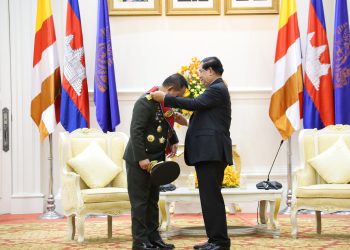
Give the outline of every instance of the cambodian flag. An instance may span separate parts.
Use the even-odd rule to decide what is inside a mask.
[[[335,116],[335,120],[336,124],[350,124],[350,46],[350,37],[348,17],[347,2],[346,0],[336,0],[335,16],[334,37],[333,64],[334,94]]]
[[[303,113],[304,117],[303,122],[304,128],[316,128],[320,129],[329,125],[334,124],[334,109],[332,75],[331,70],[329,50],[328,42],[326,32],[326,28],[322,0],[310,0],[306,53],[305,58],[305,80],[303,99]]]
[[[111,131],[115,131],[115,127],[120,123],[120,119],[118,102],[116,88],[112,47],[110,32],[108,9],[107,2],[106,0],[99,0],[98,5],[98,14],[97,37],[96,48],[95,71],[94,93],[94,97],[96,108],[96,114],[97,120],[101,128],[104,132]]]
[[[64,71],[62,85],[61,110],[61,123],[66,130],[70,132],[78,128],[89,127],[89,111],[88,88],[86,76],[85,61],[82,32],[79,8],[78,0],[68,0],[67,9],[66,34],[64,44]]]

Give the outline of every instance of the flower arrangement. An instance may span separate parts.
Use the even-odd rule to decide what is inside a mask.
[[[184,95],[184,97],[189,98],[195,98],[197,97],[205,91],[204,85],[201,82],[199,78],[198,71],[200,63],[200,60],[196,57],[192,57],[190,65],[181,66],[181,70],[178,71],[178,73],[184,76],[188,82],[189,86]],[[183,109],[177,110],[186,117],[189,118],[192,113],[193,112],[185,110]]]
[[[222,187],[227,188],[239,187],[240,183],[240,180],[238,172],[233,166],[228,166],[225,168],[223,181],[222,186]],[[198,188],[198,180],[196,174],[195,175],[195,187]]]
[[[227,166],[225,169],[224,173],[224,177],[222,185],[222,187],[239,187],[240,181],[239,175],[235,168],[232,166]]]

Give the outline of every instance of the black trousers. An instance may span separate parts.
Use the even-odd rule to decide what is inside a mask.
[[[151,184],[149,173],[139,167],[138,163],[134,163],[126,162],[127,177],[129,198],[131,205],[132,232],[133,244],[138,244],[143,242],[154,241],[161,239],[158,231],[159,225],[159,210],[158,206],[159,196],[159,186],[155,186]]]
[[[226,163],[220,162],[213,161],[209,162],[201,162],[195,165],[198,180],[198,184],[202,211],[206,232],[209,242],[218,244],[224,246],[230,246],[230,239],[227,232],[227,224],[224,200],[221,191],[222,183],[224,175],[224,171],[227,165]]]

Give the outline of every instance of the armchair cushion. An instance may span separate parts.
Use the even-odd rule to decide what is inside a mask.
[[[81,191],[83,199],[85,203],[95,203],[104,202],[129,201],[129,199],[128,192],[126,188],[120,188],[108,187],[106,188],[86,189],[85,189]]]
[[[115,164],[107,155],[103,150],[96,142],[92,141],[83,151],[67,162],[70,167],[74,169],[74,171],[78,173],[87,185],[91,188],[101,188],[105,186],[113,180],[116,176],[116,175],[122,171],[122,167]]]
[[[350,182],[350,151],[341,136],[336,143],[332,146],[320,154],[313,158],[308,161],[311,165],[318,173],[327,183],[345,184]]]
[[[303,186],[297,188],[296,191],[296,197],[301,198],[322,198],[343,199],[350,199],[350,184],[319,184],[315,185]]]

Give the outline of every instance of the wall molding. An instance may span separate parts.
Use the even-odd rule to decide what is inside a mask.
[[[19,195],[13,195],[11,199],[11,214],[23,214],[38,213],[43,213],[44,199],[43,195],[39,194],[28,194],[24,195],[23,194]]]
[[[13,199],[31,198],[44,198],[44,194],[40,193],[18,193],[14,194],[10,197]]]
[[[229,89],[229,92],[233,100],[263,100],[270,99],[272,90],[271,88],[232,88],[234,89]],[[123,89],[119,89],[121,90],[117,90],[118,96],[118,100],[121,101],[133,101],[135,100],[144,93],[144,90],[139,89],[131,90]],[[94,91],[91,89],[89,89],[89,101],[93,103],[94,101]]]

